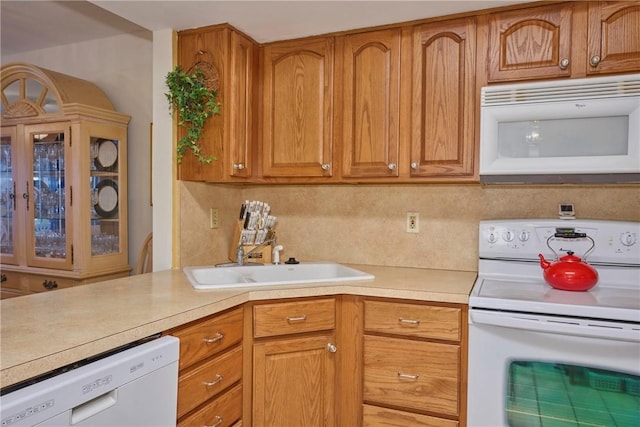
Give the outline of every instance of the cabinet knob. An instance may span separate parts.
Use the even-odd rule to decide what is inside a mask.
[[[330,164],[322,164],[321,168],[322,168],[323,171],[327,171],[330,170]]]
[[[233,166],[233,168],[237,170],[241,170],[245,169],[245,165],[242,163],[234,163]]]
[[[412,162],[410,165],[411,169],[413,170],[417,170],[419,166],[420,165],[416,162]]]
[[[568,67],[570,63],[570,60],[567,58],[562,58],[559,63],[559,68],[563,70],[566,70]]]
[[[42,285],[44,288],[49,290],[56,289],[58,286],[57,282],[53,280],[44,280],[42,284]]]
[[[388,165],[388,169],[392,171],[395,170],[396,170],[397,166],[396,163],[389,163]]]
[[[336,345],[332,343],[328,343],[327,346],[327,350],[332,353],[336,353],[337,351],[337,347]]]
[[[595,55],[591,57],[590,61],[589,61],[591,66],[596,67],[599,63],[601,60],[600,56],[596,55]]]

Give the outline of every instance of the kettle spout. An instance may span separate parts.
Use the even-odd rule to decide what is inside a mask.
[[[538,255],[540,259],[540,264],[541,268],[546,269],[552,264],[544,258],[543,254],[539,253],[541,254]]]

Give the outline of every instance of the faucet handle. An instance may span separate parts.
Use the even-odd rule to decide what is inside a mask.
[[[284,250],[282,245],[277,245],[273,247],[272,252],[272,262],[275,266],[276,265],[280,264],[280,251]]]
[[[243,246],[241,245],[239,245],[236,251],[236,263],[240,264],[241,265],[243,264],[245,255]]]

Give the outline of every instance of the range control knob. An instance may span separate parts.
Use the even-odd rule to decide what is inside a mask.
[[[620,236],[620,240],[623,245],[628,246],[633,246],[636,242],[636,235],[633,233],[629,232],[625,232]]]
[[[521,242],[524,242],[528,241],[529,237],[529,232],[525,231],[521,231],[518,237]]]
[[[503,238],[506,242],[510,242],[513,241],[515,236],[513,232],[511,231],[507,231],[503,233]]]
[[[497,241],[497,237],[495,233],[493,233],[493,232],[489,234],[487,239],[489,243],[495,243]]]

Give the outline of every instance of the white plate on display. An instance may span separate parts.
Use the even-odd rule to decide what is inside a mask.
[[[94,206],[95,212],[100,216],[104,218],[109,218],[115,216],[118,210],[118,191],[117,184],[113,181],[109,179],[106,179],[99,182],[96,188],[97,193],[96,202]]]
[[[115,142],[111,140],[101,140],[98,147],[98,151],[96,161],[96,166],[101,169],[106,169],[112,167],[116,162],[118,158],[118,148]]]

